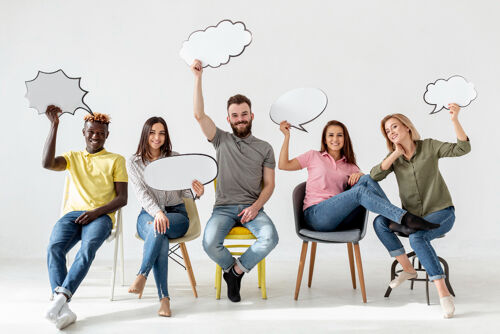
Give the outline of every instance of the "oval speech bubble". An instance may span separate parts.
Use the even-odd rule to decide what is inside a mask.
[[[197,180],[203,184],[207,184],[211,182],[217,177],[218,171],[218,166],[216,160],[209,155],[194,153],[192,154],[181,154],[160,159],[153,162],[146,167],[144,173],[144,177],[147,184],[154,189],[169,191],[190,189],[193,181]]]
[[[283,121],[290,122],[291,126],[300,130],[307,132],[302,125],[310,122],[318,117],[326,108],[328,101],[326,94],[322,90],[315,88],[298,88],[289,91],[279,97],[272,105],[270,111],[270,116],[272,121],[277,124]]]
[[[473,83],[469,83],[463,76],[455,75],[447,79],[438,79],[433,83],[429,83],[426,87],[426,91],[423,97],[425,102],[430,105],[434,105],[436,107],[429,113],[432,114],[436,113],[443,109],[449,109],[447,104],[455,103],[462,107],[466,107],[478,96]]]

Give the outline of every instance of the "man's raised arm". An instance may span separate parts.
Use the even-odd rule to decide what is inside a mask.
[[[205,114],[204,109],[204,104],[202,92],[202,76],[203,68],[201,63],[199,60],[195,60],[191,66],[191,69],[195,77],[194,93],[193,102],[194,112],[194,116],[199,123],[202,130],[207,139],[210,141],[214,138],[216,131],[216,127],[213,121],[210,117]]]

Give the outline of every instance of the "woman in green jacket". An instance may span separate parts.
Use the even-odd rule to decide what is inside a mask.
[[[440,302],[446,318],[452,317],[455,309],[453,299],[444,281],[445,275],[430,241],[450,231],[455,221],[454,208],[450,194],[438,168],[438,159],[444,157],[454,157],[464,155],[470,151],[470,142],[457,118],[461,107],[455,104],[450,104],[450,114],[457,138],[457,143],[446,143],[431,139],[420,140],[419,134],[409,119],[401,114],[394,114],[384,117],[381,123],[381,130],[387,142],[387,146],[390,152],[383,162],[372,168],[370,175],[374,180],[380,181],[393,171],[396,176],[402,205],[404,209],[433,223],[440,224],[438,228],[430,230],[421,230],[417,231],[406,228],[411,246],[429,275],[429,279],[434,282],[440,297]],[[374,228],[377,235],[392,256],[396,258],[403,268],[399,276],[388,284],[394,289],[407,279],[417,278],[417,274],[406,254],[403,246],[394,232],[402,229],[397,224],[382,216],[377,216],[374,221]]]

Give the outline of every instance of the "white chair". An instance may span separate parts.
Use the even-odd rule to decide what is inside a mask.
[[[196,282],[192,268],[188,252],[185,243],[186,242],[193,240],[199,237],[201,233],[201,228],[200,221],[196,204],[193,199],[187,198],[183,198],[189,220],[189,225],[188,230],[184,236],[176,239],[170,239],[169,241],[172,246],[170,247],[168,257],[181,266],[187,271],[190,282],[195,298],[199,297],[198,296],[196,288]],[[144,240],[136,233],[135,235],[138,240]],[[179,255],[177,252],[180,248],[182,255]],[[183,259],[184,264],[178,261]]]
[[[109,236],[106,240],[107,243],[111,243],[115,239],[114,247],[113,264],[111,268],[112,273],[111,280],[111,287],[110,300],[113,301],[114,299],[114,292],[116,280],[116,271],[118,255],[118,248],[120,248],[120,257],[121,281],[122,287],[124,284],[124,259],[123,236],[123,228],[121,208],[116,213],[115,222],[114,226]],[[64,188],[63,199],[61,209],[61,217],[63,214],[65,205],[68,199],[69,191],[69,184],[70,182],[68,174],[65,179],[65,184]],[[66,257],[67,263],[67,267],[70,267],[69,254],[67,254]]]

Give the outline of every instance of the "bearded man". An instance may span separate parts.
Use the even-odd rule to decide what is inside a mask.
[[[248,272],[271,252],[278,243],[278,235],[274,224],[264,211],[264,205],[272,195],[275,185],[275,159],[273,150],[270,144],[251,135],[252,121],[254,117],[251,108],[251,101],[246,97],[240,94],[230,97],[227,103],[227,120],[233,131],[232,133],[224,131],[217,127],[209,116],[205,114],[202,90],[202,75],[203,69],[200,61],[195,60],[191,67],[193,73],[195,77],[194,98],[194,115],[208,141],[214,145],[219,171],[216,182],[216,199],[212,214],[205,227],[203,241],[203,247],[208,256],[220,266],[224,272],[223,276],[228,288],[228,298],[233,302],[241,301],[240,292],[241,280],[244,274]],[[224,239],[233,227],[238,225],[246,227],[258,240],[238,258],[234,258],[223,245]]]

